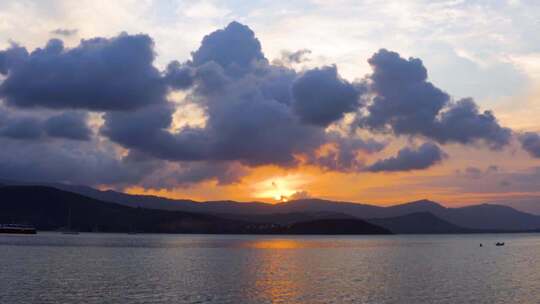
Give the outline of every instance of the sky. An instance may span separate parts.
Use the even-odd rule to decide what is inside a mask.
[[[4,1],[0,5],[0,179],[81,184],[107,189],[199,200],[280,201],[311,197],[385,205],[427,198],[452,207],[480,203],[499,203],[540,214],[540,74],[540,4],[536,1],[290,1],[283,3],[276,1]]]

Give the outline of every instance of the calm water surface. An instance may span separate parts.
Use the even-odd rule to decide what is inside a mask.
[[[142,235],[96,234],[65,235],[53,233],[41,233],[35,236],[14,236],[0,235],[0,303],[289,303],[533,303],[540,304],[540,234],[509,235],[381,236],[363,236],[345,237],[325,236],[303,237],[176,235]],[[505,247],[494,247],[496,241],[506,241]]]

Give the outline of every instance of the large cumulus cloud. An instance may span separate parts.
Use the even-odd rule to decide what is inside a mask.
[[[218,30],[204,37],[200,48],[193,53],[193,65],[198,66],[208,62],[215,62],[233,74],[246,72],[252,68],[253,64],[259,61],[266,61],[259,41],[255,36],[254,32],[248,27],[237,22],[232,22],[224,29]]]
[[[287,167],[310,165],[324,169],[351,172],[364,171],[402,171],[425,169],[443,160],[446,156],[435,143],[427,143],[417,148],[404,148],[394,157],[381,160],[366,166],[364,156],[384,150],[387,142],[370,138],[374,133],[422,137],[441,144],[450,143],[470,144],[482,142],[493,148],[501,148],[509,142],[511,131],[501,126],[491,111],[481,111],[472,99],[453,100],[449,95],[429,82],[427,70],[420,59],[405,59],[395,52],[380,50],[368,60],[374,71],[359,82],[342,79],[336,66],[332,65],[298,71],[291,67],[307,52],[290,53],[289,59],[270,61],[265,56],[260,42],[250,28],[237,22],[233,23],[204,37],[199,48],[185,61],[173,61],[161,70],[154,65],[155,53],[152,39],[147,35],[121,34],[115,37],[82,40],[78,46],[66,48],[61,40],[52,39],[44,47],[31,51],[15,44],[0,53],[0,98],[7,110],[0,113],[0,142],[7,147],[0,155],[0,176],[24,177],[25,170],[40,179],[97,184],[136,183],[149,186],[165,185],[169,187],[212,180],[222,184],[239,181],[249,167],[272,165]],[[183,108],[169,99],[169,93],[180,90],[185,93],[181,104],[196,107],[204,114],[204,124],[195,126],[172,119]],[[103,119],[98,128],[89,126],[89,112]],[[16,161],[14,157],[19,149],[28,162]],[[524,149],[533,149],[534,143],[524,145]],[[64,158],[67,170],[60,168]],[[80,177],[71,173],[85,171]],[[173,128],[179,122],[183,127]]]
[[[502,127],[490,111],[480,112],[472,99],[468,98],[453,102],[449,95],[429,82],[427,71],[420,59],[414,58],[404,59],[397,53],[382,49],[368,60],[374,71],[369,77],[370,87],[374,95],[373,102],[367,108],[368,114],[360,119],[362,126],[377,131],[390,131],[397,135],[415,135],[427,137],[442,143],[453,142],[467,144],[478,141],[483,141],[493,148],[500,148],[509,143],[511,136],[510,129]]]
[[[234,22],[222,30],[218,30],[206,36],[198,50],[193,53],[193,58],[185,63],[173,62],[168,66],[165,78],[175,88],[184,88],[191,85],[191,92],[186,100],[204,109],[207,116],[206,125],[201,128],[185,127],[177,133],[171,133],[169,129],[174,108],[169,105],[158,105],[132,112],[111,112],[106,114],[102,133],[123,146],[160,158],[176,161],[238,161],[249,166],[273,164],[284,166],[293,166],[300,163],[299,156],[311,154],[321,145],[335,141],[335,136],[331,136],[323,129],[329,124],[340,119],[345,112],[354,112],[360,92],[353,85],[340,78],[335,66],[309,70],[299,74],[290,68],[270,64],[262,52],[260,43],[249,28]],[[364,149],[362,145],[350,146],[352,150]]]
[[[352,112],[358,108],[358,104],[360,92],[357,88],[345,80],[340,79],[335,66],[328,66],[307,71],[295,81],[292,90],[294,97],[294,110],[304,122],[315,125],[326,126],[337,120],[341,119],[345,113]]]
[[[0,86],[0,96],[9,105],[28,108],[35,107],[58,109],[119,110],[132,110],[149,104],[162,102],[166,89],[158,69],[153,66],[154,55],[152,39],[146,35],[132,35],[122,34],[111,39],[101,38],[82,40],[79,46],[69,49],[64,48],[62,40],[51,39],[44,48],[39,48],[29,53],[19,47],[13,47],[0,54],[0,73],[8,75]]]

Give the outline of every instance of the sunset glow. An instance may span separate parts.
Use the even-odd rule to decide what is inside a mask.
[[[252,3],[241,9],[227,3],[208,1],[202,5],[153,3],[137,6],[123,2],[95,4],[89,0],[77,5],[61,2],[49,7],[38,4],[27,6],[8,0],[1,6],[0,43],[0,144],[0,167],[4,178],[80,184],[135,193],[198,200],[227,200],[277,202],[310,197],[385,205],[428,197],[447,205],[496,202],[530,209],[531,203],[539,199],[540,127],[536,119],[540,113],[540,54],[535,44],[519,37],[529,37],[532,29],[537,29],[536,6],[514,1],[473,5],[460,2],[424,3],[412,0],[402,4],[362,2],[333,6],[319,1],[309,4],[270,4],[264,14]],[[24,24],[20,19],[39,20],[39,26]],[[33,73],[41,73],[39,85],[31,81]],[[87,16],[114,16],[105,21]],[[366,11],[370,16],[354,18]],[[26,17],[18,18],[22,7]]]
[[[307,182],[307,178],[300,175],[287,175],[289,176],[275,177],[271,177],[267,179],[257,183],[254,186],[254,197],[262,199],[267,199],[271,198],[278,202],[285,202],[289,200],[292,196],[302,190],[302,186],[304,188]]]

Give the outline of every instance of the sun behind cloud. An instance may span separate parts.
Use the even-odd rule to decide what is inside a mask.
[[[305,186],[309,179],[305,176],[300,174],[292,174],[294,175],[277,176],[273,176],[255,184],[254,189],[254,197],[262,199],[272,199],[278,202],[284,202],[288,201],[291,197],[297,193],[302,191],[302,187]]]

